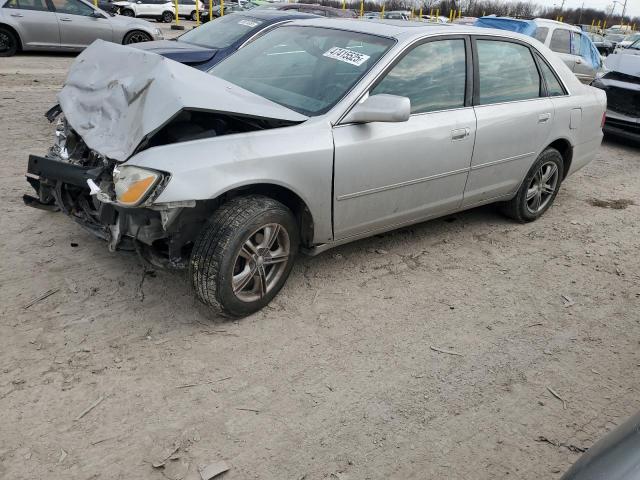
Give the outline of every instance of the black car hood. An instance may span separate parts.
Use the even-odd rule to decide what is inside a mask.
[[[217,49],[204,47],[185,42],[168,40],[158,40],[160,41],[142,42],[130,45],[130,46],[143,50],[161,55],[172,60],[182,63],[191,64],[196,64],[208,61],[214,57],[218,51]]]

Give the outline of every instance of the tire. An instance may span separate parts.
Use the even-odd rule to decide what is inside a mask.
[[[502,205],[502,210],[505,215],[521,223],[534,221],[544,214],[553,203],[560,188],[564,173],[563,156],[555,148],[547,148],[541,154],[528,172],[515,197]]]
[[[135,17],[135,14],[133,10],[127,9],[125,9],[121,11],[120,15],[128,17]]]
[[[161,17],[161,20],[165,23],[170,23],[173,21],[174,17],[173,13],[169,11],[164,11]]]
[[[127,45],[137,43],[151,41],[152,37],[145,32],[139,30],[135,30],[127,33],[124,37],[123,41],[123,45]]]
[[[190,20],[195,21],[197,20],[196,13],[196,11],[192,11],[194,12],[191,12],[190,16]]]
[[[212,312],[238,317],[246,316],[263,308],[274,298],[287,280],[298,252],[299,242],[299,229],[293,213],[280,202],[260,195],[233,198],[216,210],[195,241],[189,264],[189,276],[196,295]]]
[[[15,33],[7,28],[0,27],[0,57],[9,57],[15,55],[18,50],[20,45],[19,40]]]

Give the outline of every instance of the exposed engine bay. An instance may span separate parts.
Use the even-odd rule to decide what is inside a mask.
[[[77,132],[69,125],[60,106],[56,105],[46,113],[47,120],[56,124],[55,141],[43,158],[32,154],[29,158],[27,179],[37,193],[37,197],[24,195],[24,203],[33,207],[48,210],[60,210],[96,236],[108,242],[109,250],[134,250],[157,267],[186,268],[193,240],[219,200],[176,202],[169,204],[153,204],[154,200],[162,191],[163,187],[170,179],[170,173],[158,171],[158,179],[149,195],[140,203],[133,206],[124,204],[118,196],[116,183],[122,163],[111,159],[89,148]],[[135,153],[157,146],[287,125],[292,122],[277,120],[241,117],[213,112],[183,110],[164,126],[142,141]]]

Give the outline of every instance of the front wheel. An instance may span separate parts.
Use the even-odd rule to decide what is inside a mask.
[[[152,39],[150,35],[144,32],[140,31],[133,31],[126,34],[123,40],[123,44],[126,45],[143,42],[151,41]]]
[[[191,12],[190,16],[190,20],[195,21],[197,21],[196,11],[192,11],[194,12]]]
[[[134,10],[127,9],[123,9],[120,14],[123,16],[130,17],[134,17],[135,15],[133,11]]]
[[[529,171],[515,197],[511,200],[503,204],[503,213],[511,218],[522,223],[537,220],[551,206],[559,190],[564,174],[563,156],[555,148],[547,148],[538,158]]]
[[[192,285],[198,298],[213,311],[240,317],[256,312],[268,304],[280,290],[288,278],[299,248],[299,235],[297,223],[292,212],[280,202],[264,196],[253,195],[234,198],[219,208],[197,238],[191,255],[189,271]]]
[[[14,33],[9,29],[0,27],[0,57],[7,57],[15,55],[18,49],[19,45],[18,39]]]

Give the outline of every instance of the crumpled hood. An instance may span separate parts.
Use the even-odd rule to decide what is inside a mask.
[[[97,40],[81,53],[72,65],[63,88],[58,95],[58,101],[69,124],[82,138],[88,147],[109,158],[119,161],[124,161],[131,156],[144,139],[158,130],[184,109],[191,109],[264,119],[273,119],[294,122],[304,122],[307,117],[211,75],[152,53],[104,41]]]
[[[610,55],[604,61],[607,70],[618,72],[633,76],[640,77],[640,55],[621,53]]]
[[[136,48],[161,55],[172,60],[188,64],[205,62],[211,59],[217,53],[217,49],[203,47],[182,41],[168,40],[158,40],[160,41],[142,42],[131,44],[131,47]]]

